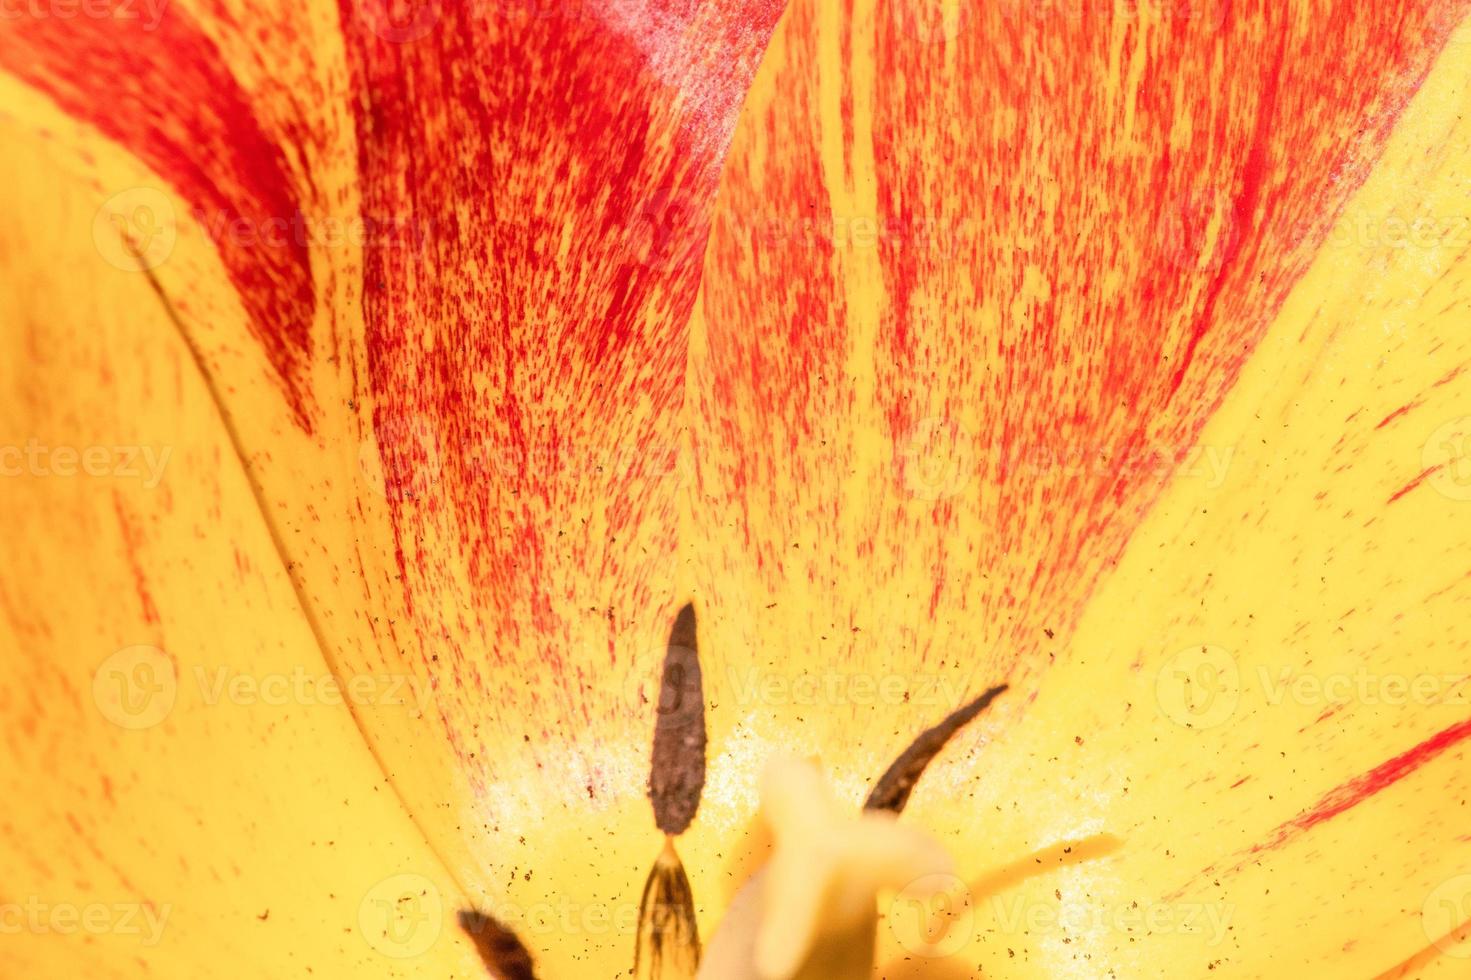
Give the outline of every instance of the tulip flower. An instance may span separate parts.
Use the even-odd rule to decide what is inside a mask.
[[[1471,3],[1466,0],[345,0],[8,0],[0,9],[0,362],[4,791],[0,862],[0,974],[45,977],[959,978],[1455,977],[1471,969],[1471,644],[1465,628],[1471,531]]]

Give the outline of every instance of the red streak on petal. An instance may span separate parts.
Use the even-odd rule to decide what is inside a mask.
[[[159,613],[148,586],[139,552],[141,545],[141,533],[128,514],[121,495],[118,491],[113,491],[114,509],[118,520],[124,543],[124,550],[130,564],[144,622],[151,625],[158,625],[160,621]]]
[[[1440,463],[1423,471],[1389,497],[1387,502],[1392,504],[1421,485],[1426,479],[1442,468],[1446,464]]]
[[[300,229],[301,212],[283,152],[263,131],[247,92],[223,64],[219,49],[186,9],[171,4],[152,21],[136,6],[132,17],[58,16],[44,5],[19,5],[8,12],[0,40],[0,66],[49,96],[66,113],[93,126],[131,152],[173,187],[215,242],[222,261],[250,319],[250,329],[276,375],[298,423],[310,431],[307,364],[315,299],[306,244],[293,229]]]
[[[1207,867],[1188,883],[1171,894],[1167,900],[1178,898],[1194,882],[1207,878],[1233,874],[1252,863],[1255,856],[1282,848],[1312,829],[1342,814],[1398,782],[1459,744],[1471,736],[1471,718],[1449,727],[1367,772],[1332,789],[1311,806],[1275,829],[1261,842],[1255,844],[1226,866],[1214,865]]]
[[[1405,415],[1422,404],[1422,400],[1417,399],[1404,405],[1392,412],[1379,422],[1375,429],[1383,429],[1397,419]],[[1442,379],[1442,381],[1435,384],[1438,385],[1444,383]]]
[[[1339,815],[1408,775],[1453,747],[1471,735],[1471,718],[1448,728],[1364,774],[1335,788],[1309,809],[1285,824],[1264,844],[1253,846],[1252,853],[1275,848],[1317,825]]]
[[[1241,172],[1241,189],[1231,207],[1231,234],[1218,270],[1212,281],[1205,301],[1192,326],[1191,332],[1169,386],[1169,397],[1174,397],[1181,387],[1199,346],[1214,323],[1216,309],[1227,281],[1227,273],[1233,270],[1247,238],[1245,231],[1255,226],[1267,168],[1267,155],[1277,110],[1277,95],[1281,82],[1286,35],[1284,31],[1282,44],[1277,47],[1257,115],[1255,133]]]

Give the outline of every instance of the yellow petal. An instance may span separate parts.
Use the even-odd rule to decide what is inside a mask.
[[[103,193],[60,174],[67,158],[41,143],[13,141],[0,163],[0,210],[11,217],[0,233],[11,285],[1,297],[0,442],[6,446],[0,502],[9,529],[0,570],[0,640],[7,679],[0,692],[6,760],[0,787],[9,803],[0,836],[0,972],[7,976],[196,978],[203,976],[473,976],[484,968],[453,922],[463,890],[429,847],[362,740],[337,680],[314,639],[202,378],[142,276],[110,275],[90,236]],[[369,712],[417,713],[411,690],[384,673],[361,678]]]

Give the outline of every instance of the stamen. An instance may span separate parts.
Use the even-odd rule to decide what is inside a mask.
[[[665,846],[646,883],[641,902],[634,974],[636,980],[693,980],[699,967],[701,952],[692,891],[687,875],[675,850],[672,838],[666,838]]]
[[[929,837],[897,821],[923,771],[950,739],[1007,688],[1000,684],[919,735],[877,781],[860,815],[848,816],[812,764],[789,759],[772,759],[763,778],[761,817],[775,839],[771,860],[739,890],[712,938],[697,980],[867,980],[873,975],[878,894],[887,889],[925,890],[952,870],[947,853]]]
[[[695,615],[692,604],[684,605],[673,624],[662,671],[648,788],[657,825],[666,835],[665,846],[647,880],[641,902],[634,974],[640,980],[692,980],[699,968],[701,949],[692,891],[687,876],[675,850],[673,838],[688,829],[698,809],[705,779],[707,737]]]
[[[700,663],[698,655],[695,613],[692,604],[686,604],[679,612],[672,629],[663,666],[649,780],[649,793],[658,827],[667,835],[676,836],[687,830],[698,808],[705,780],[707,739]]]
[[[878,780],[865,803],[864,810],[880,810],[901,813],[905,807],[915,784],[933,759],[955,734],[978,715],[997,697],[1008,688],[1003,684],[991,688],[975,700],[953,712],[940,723],[920,734]]]
[[[462,929],[469,935],[487,969],[500,980],[536,980],[532,957],[526,947],[512,931],[487,914],[476,909],[463,909],[458,914],[458,921]]]

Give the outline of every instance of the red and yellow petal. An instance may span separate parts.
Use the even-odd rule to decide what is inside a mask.
[[[235,38],[228,14],[208,5],[179,10],[188,45],[143,37],[134,56],[118,37],[46,21],[0,39],[18,133],[72,150],[69,168],[109,203],[98,246],[121,266],[102,275],[144,275],[159,310],[175,316],[210,385],[323,654],[339,677],[399,674],[437,694],[425,717],[354,712],[370,748],[434,848],[478,904],[520,928],[549,974],[632,960],[639,887],[659,844],[644,794],[653,711],[645,698],[682,588],[675,544],[686,327],[719,168],[745,88],[780,10],[773,2],[312,7],[283,19],[314,31],[285,51],[292,75],[268,78],[275,17]],[[118,121],[96,100],[81,106],[81,78],[54,79],[70,42],[146,90],[173,71],[178,89]],[[171,115],[169,134],[221,131],[220,139],[162,154],[147,144],[153,111]],[[270,147],[271,168],[237,167],[259,142]],[[560,928],[569,901],[586,929]],[[41,57],[51,75],[28,70]]]
[[[101,192],[64,175],[65,160],[53,147],[15,140],[0,163],[0,209],[17,219],[0,229],[0,252],[12,277],[1,299],[4,384],[0,384],[0,505],[7,517],[7,543],[0,567],[0,624],[7,679],[0,696],[5,762],[0,788],[9,802],[0,824],[0,974],[52,977],[351,976],[434,977],[475,975],[479,957],[453,921],[466,898],[384,778],[305,619],[203,379],[144,278],[110,273],[91,238]],[[407,689],[384,674],[373,679],[369,711],[414,713],[420,705],[380,696]]]
[[[0,68],[31,89],[6,114],[40,126],[46,139],[67,139],[49,126],[35,102],[42,98],[89,130],[133,154],[154,176],[148,188],[106,187],[118,196],[113,233],[163,262],[161,242],[187,221],[211,240],[225,279],[234,289],[247,333],[299,424],[309,428],[319,407],[312,402],[313,326],[320,298],[306,222],[327,209],[337,188],[329,177],[333,147],[332,109],[344,98],[340,66],[334,71],[331,28],[319,7],[266,2],[238,10],[217,2],[177,3],[170,0],[105,0],[85,5],[25,4],[8,13],[0,44]]]
[[[1375,173],[1347,205],[1313,265],[1290,296],[1198,443],[1231,458],[1218,484],[1191,470],[1176,475],[1135,534],[1023,716],[986,748],[980,766],[946,765],[933,777],[952,794],[985,803],[986,850],[1026,853],[1106,833],[1122,845],[1097,861],[1065,862],[975,889],[971,960],[1005,957],[1014,976],[1179,975],[1458,975],[1464,968],[1471,843],[1465,831],[1467,737],[1471,735],[1465,639],[1455,627],[1471,594],[1462,562],[1468,489],[1465,435],[1471,344],[1458,326],[1471,299],[1471,243],[1462,190],[1471,161],[1471,132],[1460,111],[1471,81],[1464,59],[1446,56],[1406,111]],[[912,814],[957,842],[972,839],[976,825],[939,795],[917,800]]]
[[[754,804],[755,772],[773,748],[816,751],[854,799],[910,738],[965,696],[1003,678],[1017,685],[984,737],[956,746],[908,816],[941,831],[982,878],[973,892],[1110,909],[1126,901],[1231,906],[1244,941],[1209,949],[1180,932],[984,933],[942,969],[1091,976],[1098,964],[1255,974],[1283,963],[1394,971],[1428,962],[1415,916],[1351,887],[1365,841],[1416,870],[1383,879],[1406,908],[1462,858],[1450,834],[1461,722],[1437,712],[1371,712],[1362,700],[1314,721],[1241,693],[1229,725],[1179,726],[1159,689],[1196,645],[1249,673],[1299,643],[1316,669],[1447,670],[1456,652],[1418,616],[1459,600],[1453,580],[1420,595],[1459,542],[1415,531],[1444,518],[1427,492],[1456,472],[1457,415],[1423,438],[1412,426],[1461,398],[1461,349],[1447,340],[1460,278],[1446,254],[1409,261],[1360,241],[1337,266],[1324,250],[1348,203],[1455,178],[1460,160],[1447,64],[1402,120],[1464,4],[900,5],[795,3],[787,11],[725,157],[747,87],[780,9],[773,3],[649,3],[324,6],[244,12],[198,3],[156,37],[27,19],[0,37],[13,129],[50,145],[20,161],[12,213],[57,222],[45,201],[95,201],[56,225],[120,267],[69,251],[52,273],[128,278],[126,323],[182,328],[169,377],[129,376],[141,395],[178,392],[199,367],[204,391],[159,401],[159,415],[213,401],[224,418],[207,445],[246,464],[229,497],[232,515],[258,501],[262,522],[229,534],[276,545],[292,589],[239,602],[318,650],[338,679],[396,675],[436,695],[427,714],[352,709],[370,757],[332,715],[345,792],[380,767],[405,807],[382,803],[351,864],[411,816],[425,838],[405,860],[518,927],[550,977],[627,967],[638,889],[658,839],[642,797],[652,710],[645,696],[673,608],[692,592],[700,609],[714,753],[706,802],[684,850],[711,923]],[[138,572],[128,560],[147,542],[132,522],[93,576],[98,588],[157,569],[179,590],[179,533]],[[80,350],[109,370],[69,315],[33,317],[28,350]],[[68,44],[124,84],[114,112],[69,74]],[[56,605],[65,585],[17,560],[7,576],[34,602]],[[219,618],[150,599],[139,615],[185,623],[185,646]],[[1425,326],[1390,349],[1348,329],[1366,318]],[[56,408],[53,395],[20,391],[13,417],[29,428]],[[91,513],[46,486],[14,507]],[[16,244],[15,279],[61,290]],[[1258,479],[1237,484],[1244,446],[1260,454]],[[1262,567],[1292,569],[1290,588],[1266,590]],[[1030,850],[1063,869],[1029,877]],[[74,411],[119,418],[119,401]],[[251,717],[230,757],[260,736]],[[722,196],[700,279],[717,182]]]
[[[1336,302],[1344,322],[1384,322],[1384,296],[1427,305],[1420,350],[1403,354],[1410,379],[1387,397],[1385,379],[1365,369],[1335,380],[1344,413],[1307,412],[1328,450],[1353,411],[1375,424],[1405,405],[1466,396],[1454,330],[1455,287],[1431,301],[1426,249],[1304,276],[1347,231],[1339,219],[1371,173],[1401,213],[1421,206],[1422,180],[1464,156],[1451,131],[1460,82],[1452,54],[1433,89],[1419,90],[1461,11],[1438,5],[1234,5],[1218,20],[1181,7],[1031,16],[1013,5],[959,6],[925,30],[881,4],[791,5],[750,96],[725,173],[693,341],[689,387],[699,484],[689,526],[709,536],[695,560],[716,653],[712,779],[725,786],[772,745],[822,754],[856,798],[921,727],[995,681],[1015,686],[916,793],[912,819],[944,831],[978,877],[1038,853],[1064,867],[1018,893],[1033,909],[1065,879],[1069,909],[1206,900],[1185,883],[1302,816],[1402,770],[1388,761],[1431,739],[1446,767],[1460,756],[1433,739],[1456,719],[1394,714],[1348,720],[1336,754],[1272,713],[1270,730],[1239,724],[1231,741],[1204,749],[1158,709],[1153,684],[1167,657],[1194,644],[1244,646],[1225,625],[1254,622],[1246,597],[1296,602],[1295,619],[1316,628],[1312,660],[1334,663],[1339,597],[1382,607],[1354,653],[1380,672],[1449,670],[1421,645],[1374,637],[1396,617],[1418,619],[1431,580],[1446,604],[1462,601],[1444,537],[1421,555],[1405,549],[1380,513],[1420,472],[1420,431],[1394,452],[1412,469],[1395,488],[1333,510],[1312,538],[1281,488],[1258,479],[1239,493],[1281,526],[1245,559],[1233,554],[1243,515],[1191,496],[1287,452],[1280,423],[1223,440],[1207,424],[1257,371],[1290,407],[1324,366],[1304,335],[1311,312]],[[1410,840],[1422,870],[1398,874],[1385,902],[1348,888],[1345,865],[1282,847],[1301,874],[1200,892],[1237,907],[1243,940],[1204,950],[1195,937],[1075,932],[1035,937],[988,922],[958,966],[1009,975],[1187,975],[1207,968],[1253,977],[1282,962],[1385,968],[1424,945],[1417,919],[1427,880],[1459,861],[1449,823],[1462,798],[1445,772],[1418,806],[1430,827]],[[1332,466],[1293,466],[1295,486],[1353,497],[1347,443]],[[1333,536],[1371,554],[1326,591],[1311,574]],[[1140,539],[1166,513],[1196,513],[1222,530],[1212,540]],[[1237,816],[1225,787],[1260,767],[1252,824]],[[1217,598],[1223,620],[1197,633],[1164,625],[1199,615],[1199,586]],[[1354,946],[1356,913],[1370,909],[1391,930]],[[1282,752],[1319,774],[1311,784],[1262,756]],[[1376,843],[1382,812],[1338,824]],[[1254,655],[1281,666],[1290,627]],[[1296,585],[1271,584],[1294,561],[1304,570]],[[1424,215],[1448,232],[1446,200]],[[1401,119],[1419,91],[1419,122]],[[1382,157],[1397,131],[1400,157]],[[1240,575],[1223,588],[1227,559]]]
[[[1231,385],[1382,148],[1385,135],[1445,41],[1434,5],[1233,8],[1219,23],[1193,8],[1034,18],[1005,4],[973,10],[946,42],[885,7],[794,4],[770,50],[730,158],[707,262],[689,378],[699,483],[694,524],[714,535],[709,601],[754,629],[739,646],[764,664],[778,635],[813,645],[805,654],[831,668],[894,657],[906,669],[959,677],[1039,673],[1070,633],[1089,596]]]

